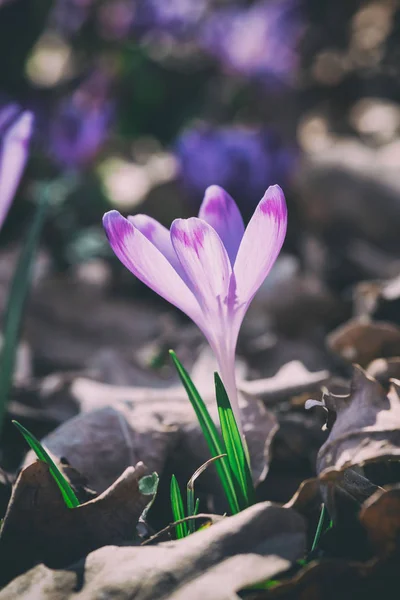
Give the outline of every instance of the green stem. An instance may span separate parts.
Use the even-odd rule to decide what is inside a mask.
[[[325,527],[325,523],[329,518],[329,516],[324,504],[322,504],[321,509],[320,515],[317,526],[316,531],[311,549],[312,553],[316,548],[319,542],[321,536],[324,531]]]

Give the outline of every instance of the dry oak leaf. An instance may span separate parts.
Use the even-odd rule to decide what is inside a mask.
[[[327,439],[318,452],[316,468],[321,484],[321,491],[331,517],[336,521],[353,523],[362,503],[380,488],[369,478],[370,463],[375,463],[375,479],[380,469],[378,481],[384,478],[383,482],[389,483],[400,457],[400,401],[398,393],[399,382],[394,381],[388,393],[382,387],[378,382],[369,376],[359,367],[355,365],[351,385],[350,394],[340,396],[326,393],[321,404],[329,411],[336,414],[336,419]],[[381,468],[378,463],[386,463]]]
[[[145,473],[146,469],[142,462],[125,470],[115,483],[100,496],[73,509],[67,507],[58,487],[50,473],[47,464],[39,460],[22,470],[15,484],[0,534],[0,547],[1,579],[3,584],[38,563],[43,562],[53,568],[60,568],[78,560],[101,546],[133,540],[137,521],[150,498],[139,491],[138,481]]]
[[[82,413],[68,420],[42,439],[42,442],[51,453],[53,458],[68,479],[68,474],[62,465],[65,461],[83,476],[89,487],[100,494],[107,489],[126,468],[134,465],[142,459],[149,471],[162,472],[166,458],[177,441],[178,431],[172,422],[168,423],[159,416],[160,406],[155,407],[150,403],[130,408],[123,402],[116,402],[113,406],[107,405],[97,409]],[[35,454],[31,451],[27,454],[24,464],[25,466],[36,460]],[[94,392],[102,385],[94,382]],[[171,418],[174,413],[174,405],[170,404]],[[169,405],[164,403],[165,408]]]

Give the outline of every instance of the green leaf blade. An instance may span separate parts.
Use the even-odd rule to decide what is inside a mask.
[[[214,373],[215,382],[216,396],[223,440],[225,445],[229,463],[235,485],[240,507],[242,509],[246,508],[255,502],[255,492],[244,442],[237,425],[235,417],[226,391],[222,381],[218,373]]]
[[[79,501],[70,485],[45,449],[36,437],[17,421],[13,420],[12,422],[22,435],[28,444],[35,453],[38,459],[46,463],[49,467],[50,472],[58,486],[68,508],[74,508],[80,505]]]
[[[179,521],[185,518],[184,508],[183,501],[180,489],[175,475],[172,475],[171,480],[170,489],[170,493],[171,505],[174,521]],[[177,539],[181,539],[185,537],[189,534],[187,523],[181,523],[176,526],[176,535]]]
[[[317,548],[321,537],[328,529],[332,528],[333,523],[330,519],[329,514],[324,503],[322,503],[321,508],[320,514],[317,526],[312,545],[311,550],[312,554]]]
[[[182,365],[174,352],[170,349],[170,354],[186,392],[198,419],[202,432],[212,456],[215,457],[226,453],[226,448],[205,404],[187,372]],[[216,462],[216,467],[219,478],[221,482],[232,514],[238,513],[240,509],[227,457],[224,457]]]

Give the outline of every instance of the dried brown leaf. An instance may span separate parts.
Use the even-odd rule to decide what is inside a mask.
[[[148,547],[106,547],[90,554],[85,561],[67,571],[50,571],[41,565],[13,581],[0,594],[0,600],[9,600],[16,597],[23,600],[39,597],[45,600],[96,600],[110,593],[116,597],[140,600],[205,600],[224,600],[235,597],[237,591],[247,586],[274,576],[288,569],[294,561],[303,555],[305,548],[305,526],[302,517],[294,511],[265,502],[257,504],[233,517],[227,517],[206,530],[200,531],[178,542],[170,542]]]
[[[15,484],[0,535],[0,556],[2,579],[3,584],[37,563],[42,562],[54,568],[65,566],[79,559],[95,549],[108,544],[116,544],[133,539],[137,522],[141,513],[148,502],[148,497],[141,494],[137,482],[144,474],[146,470],[142,462],[125,470],[115,483],[100,496],[73,509],[67,507],[56,484],[45,463],[38,461],[22,470]]]
[[[306,515],[313,511],[318,505],[319,507],[321,502],[320,491],[320,484],[319,479],[316,478],[303,481],[294,495],[284,506],[288,508],[292,508],[301,514]]]
[[[325,393],[324,404],[331,415],[336,413],[336,419],[325,442],[320,449],[317,458],[317,470],[322,486],[322,493],[330,515],[336,522],[349,523],[354,521],[362,503],[385,483],[390,483],[396,475],[396,463],[400,457],[400,401],[395,381],[387,394],[378,382],[369,376],[359,367],[354,367],[350,394],[341,396]]]
[[[124,403],[116,403],[115,407],[109,406],[83,413],[65,422],[42,440],[44,444],[50,451],[57,464],[62,467],[63,458],[85,478],[89,487],[100,493],[107,489],[128,466],[135,465],[142,457],[150,472],[162,472],[166,458],[176,443],[178,434],[177,428],[159,418],[160,405],[153,413],[150,405],[128,409]],[[30,450],[25,460],[25,465],[32,463],[35,459],[35,454]],[[171,421],[173,417],[173,407],[169,405],[171,409]]]
[[[351,387],[351,393],[347,396],[336,396],[328,394],[325,398],[325,404],[328,409],[336,412],[336,418],[327,440],[318,453],[317,464],[317,471],[322,477],[328,469],[342,470],[352,466],[360,466],[370,461],[390,459],[400,456],[400,401],[398,393],[398,384],[394,383],[388,395],[377,381],[370,377],[359,367],[355,367]]]

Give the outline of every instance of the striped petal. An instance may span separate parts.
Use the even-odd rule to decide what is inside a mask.
[[[287,225],[287,211],[285,199],[282,189],[277,185],[269,187],[256,209],[247,227],[240,245],[234,267],[234,272],[236,280],[236,288],[237,302],[241,305],[248,305],[265,279],[273,265],[282,247],[285,237]]]
[[[179,260],[176,254],[172,244],[169,230],[156,220],[153,218],[143,214],[139,214],[132,216],[128,216],[128,220],[164,255],[180,276],[184,278],[184,273]]]
[[[202,326],[202,317],[199,305],[195,297],[168,260],[152,242],[137,228],[117,211],[113,210],[105,214],[103,218],[103,225],[112,249],[121,262],[141,281],[166,300],[184,312],[200,327]]]
[[[228,255],[218,234],[209,224],[198,218],[187,219],[176,219],[171,225],[171,239],[176,253],[186,274],[186,281],[197,299],[206,316],[218,318],[217,327],[227,306],[231,275],[232,271]]]
[[[207,188],[199,213],[199,217],[209,223],[219,235],[226,249],[232,265],[233,265],[245,230],[243,220],[239,210],[233,198],[222,188],[216,185],[213,185]]]
[[[24,169],[28,154],[28,142],[31,136],[33,121],[33,115],[25,111],[7,131],[4,136],[1,144],[0,157],[0,227],[2,226],[18,186]]]

